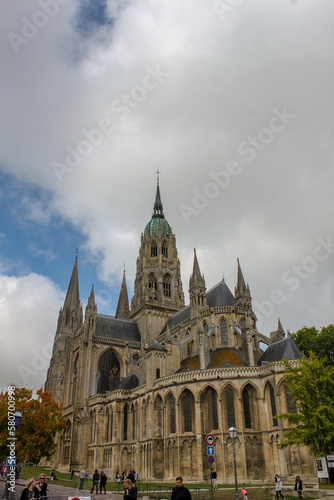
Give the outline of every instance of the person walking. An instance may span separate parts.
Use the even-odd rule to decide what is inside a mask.
[[[37,495],[36,498],[42,498],[40,497],[47,498],[47,487],[46,478],[45,474],[41,473],[39,477],[39,481],[37,482],[35,486],[37,491]]]
[[[284,500],[284,495],[282,493],[282,485],[281,480],[278,474],[275,475],[276,491],[276,500],[278,500],[280,495]]]
[[[132,482],[130,479],[125,479],[124,484],[124,500],[137,500],[137,488]]]
[[[95,471],[92,477],[93,485],[92,483],[92,488],[90,493],[92,494],[95,488],[96,490],[96,494],[98,494],[98,486],[100,478],[99,474],[97,469],[95,469]]]
[[[80,471],[79,476],[80,480],[79,491],[81,491],[83,490],[84,482],[86,478],[86,469],[85,467]]]
[[[294,490],[297,491],[298,495],[300,500],[303,500],[302,491],[302,481],[299,475],[296,476],[296,477]]]
[[[172,491],[171,500],[192,500],[192,498],[189,490],[183,484],[183,480],[181,476],[176,477],[176,487],[174,487]]]
[[[246,490],[244,489],[246,488],[242,488],[241,492],[243,496],[243,500],[248,500],[248,494]]]
[[[121,481],[121,476],[119,470],[120,469],[117,469],[115,479],[116,477],[116,483],[120,483]]]
[[[71,473],[71,480],[75,479],[74,478],[74,470],[72,467],[70,471]]]
[[[102,489],[104,489],[104,494],[106,494],[106,485],[108,478],[106,474],[105,474],[103,470],[102,469],[100,476],[100,494],[102,494]]]

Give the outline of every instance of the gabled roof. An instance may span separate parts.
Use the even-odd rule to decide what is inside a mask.
[[[269,345],[267,349],[258,361],[258,365],[260,365],[272,362],[281,361],[284,359],[289,360],[299,359],[302,358],[302,354],[291,337],[289,337],[273,343]]]
[[[171,329],[175,326],[179,324],[190,317],[190,307],[189,305],[184,307],[174,314],[168,321],[165,327],[163,328],[162,333],[166,331],[167,330],[167,326]]]
[[[110,316],[102,315],[97,315],[96,320],[95,331],[95,335],[105,337],[112,339],[112,338],[124,340],[130,340],[140,342],[141,338],[137,325],[135,321],[121,318],[115,318]]]
[[[223,279],[223,280],[211,288],[206,294],[207,304],[210,307],[220,306],[237,305],[238,303],[237,301]]]

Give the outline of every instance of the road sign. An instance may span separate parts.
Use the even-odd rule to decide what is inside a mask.
[[[214,461],[214,456],[210,455],[208,457],[208,461],[211,465]]]
[[[207,455],[215,455],[215,453],[214,446],[207,446]]]
[[[213,435],[212,434],[208,434],[205,439],[206,440],[206,444],[209,446],[213,446],[215,442],[215,439]]]

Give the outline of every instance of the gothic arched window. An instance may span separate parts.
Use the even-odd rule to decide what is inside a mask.
[[[182,396],[183,421],[184,425],[184,432],[192,432],[193,407],[193,397],[192,393],[188,390],[185,390]]]
[[[77,354],[77,356],[74,363],[73,373],[72,386],[72,390],[71,403],[74,404],[76,399],[77,388],[78,370],[78,361],[79,357]]]
[[[126,404],[123,409],[123,440],[125,441],[129,438],[127,437],[128,431],[128,407]]]
[[[151,247],[151,257],[157,257],[158,253],[157,248],[157,244],[154,242],[152,242]]]
[[[167,428],[170,434],[176,433],[176,404],[174,396],[170,394],[167,399],[167,405],[166,403],[167,411]]]
[[[98,365],[98,375],[97,394],[103,394],[118,388],[120,380],[120,365],[117,357],[111,349],[102,354],[99,360]]]
[[[248,428],[252,428],[251,415],[250,402],[248,389],[247,391],[246,387],[243,391],[242,395],[243,403],[244,414],[245,422],[245,427]]]
[[[228,423],[228,428],[229,428],[236,425],[235,420],[234,396],[234,391],[230,388],[229,387],[226,391],[225,395],[226,399],[227,419]]]
[[[277,426],[278,425],[278,421],[276,417],[275,419],[275,415],[277,415],[276,404],[274,390],[272,386],[271,384],[269,389],[270,393],[270,398],[271,408],[273,420],[273,426]]]
[[[210,432],[214,430],[218,430],[218,418],[217,397],[217,393],[212,387],[208,387],[204,392],[201,398],[202,406],[203,430],[204,434],[208,434]]]
[[[171,280],[170,275],[166,274],[163,278],[163,292],[164,296],[170,298],[171,296]]]
[[[221,341],[221,345],[224,346],[228,346],[229,342],[228,341],[228,329],[226,321],[223,318],[220,324]]]
[[[148,283],[149,289],[157,290],[157,281],[156,276],[152,273],[151,273],[148,278]]]
[[[167,244],[165,243],[163,243],[162,248],[162,256],[166,258],[168,257],[168,251]]]

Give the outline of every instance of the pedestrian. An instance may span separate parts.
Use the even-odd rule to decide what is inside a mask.
[[[116,477],[116,483],[120,483],[121,481],[121,476],[119,470],[120,469],[117,469],[115,479]]]
[[[246,488],[242,488],[241,493],[243,494],[243,498],[244,500],[248,500],[248,495],[246,490],[244,489]]]
[[[192,500],[192,498],[189,490],[183,484],[183,480],[181,476],[176,477],[176,487],[174,487],[172,491],[171,500]]]
[[[55,469],[54,468],[50,474],[50,478],[51,476],[52,480],[56,480],[57,478],[55,473]]]
[[[281,480],[278,474],[275,475],[276,491],[276,499],[278,500],[279,496],[281,496],[284,500],[284,495],[282,493],[282,485]]]
[[[130,479],[132,483],[134,483],[134,479],[135,480],[133,471],[130,469],[126,477],[126,479]]]
[[[22,468],[20,463],[16,465],[15,468],[15,478],[18,479],[19,479],[20,474],[21,470],[21,468]]]
[[[91,495],[93,492],[95,488],[96,490],[96,494],[98,494],[98,486],[100,478],[99,474],[97,469],[95,469],[95,471],[92,477],[93,485],[92,483]]]
[[[71,473],[71,480],[75,479],[74,478],[74,470],[72,467],[70,471]]]
[[[21,494],[20,500],[29,500],[33,498],[37,498],[38,491],[37,490],[35,486],[35,479],[33,478],[31,478],[27,480],[26,485]]]
[[[300,500],[303,500],[302,491],[302,481],[299,475],[296,476],[296,477],[294,490],[297,491],[298,495]]]
[[[211,475],[212,485],[214,490],[217,489],[218,489],[217,482],[217,474],[216,472],[212,467],[211,471]]]
[[[124,500],[137,500],[137,488],[132,482],[130,479],[125,479],[124,484]]]
[[[79,491],[81,491],[83,490],[84,482],[86,478],[86,473],[87,475],[85,467],[80,471],[79,476],[80,480]]]
[[[123,483],[127,475],[127,470],[125,469],[122,473],[121,478],[121,482]]]
[[[40,497],[47,498],[47,488],[46,475],[42,473],[39,477],[39,481],[35,485],[37,492],[36,498],[42,498]]]
[[[136,483],[138,479],[138,475],[136,471],[135,470],[135,469],[132,470],[134,476],[134,480],[133,483],[136,487]]]
[[[106,494],[106,485],[108,478],[106,474],[105,474],[103,470],[102,469],[100,476],[100,494],[102,493],[102,489],[104,489],[104,494]]]

